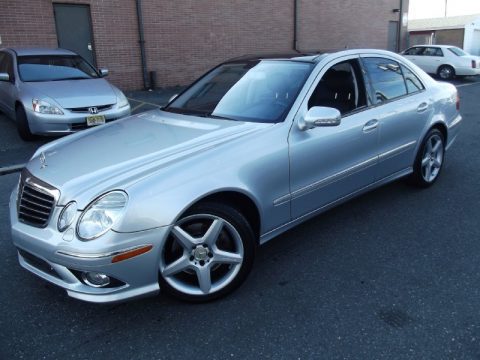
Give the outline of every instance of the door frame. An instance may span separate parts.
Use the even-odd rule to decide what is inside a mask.
[[[59,31],[56,16],[55,5],[63,5],[73,7],[88,7],[88,15],[89,27],[91,35],[92,52],[93,62],[91,65],[97,70],[97,56],[96,51],[94,31],[90,4],[67,3],[63,2],[52,2],[52,9],[54,14],[55,30],[56,28],[57,45],[60,49],[59,36]],[[86,59],[85,59],[79,54],[77,55],[81,56],[86,62],[91,63]],[[69,50],[71,49],[66,49]]]

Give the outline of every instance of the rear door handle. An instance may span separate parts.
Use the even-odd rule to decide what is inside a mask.
[[[417,112],[421,112],[420,113],[425,111],[429,108],[429,104],[425,102],[421,103],[417,108]]]
[[[374,119],[372,120],[371,120],[366,123],[365,124],[363,128],[363,132],[368,132],[377,128],[378,126],[378,120]]]

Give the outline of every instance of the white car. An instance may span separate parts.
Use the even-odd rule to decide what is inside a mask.
[[[457,76],[467,76],[480,75],[480,57],[472,56],[456,46],[438,45],[418,45],[405,50],[401,54],[428,73],[437,75],[444,80],[449,80]]]

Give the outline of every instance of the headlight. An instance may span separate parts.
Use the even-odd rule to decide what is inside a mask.
[[[33,110],[38,113],[47,114],[59,115],[63,115],[63,112],[57,107],[45,101],[37,99],[33,99],[32,102]]]
[[[100,197],[94,201],[85,209],[80,218],[77,225],[77,233],[79,237],[85,240],[91,240],[99,237],[109,231],[115,224],[118,219],[122,216],[127,203],[128,198],[127,194],[121,191],[112,191]]]
[[[118,107],[121,108],[125,107],[129,105],[129,102],[125,95],[121,92],[119,92],[118,95]]]

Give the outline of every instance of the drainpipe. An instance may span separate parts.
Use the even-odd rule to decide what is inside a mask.
[[[402,43],[401,45],[402,37],[402,31],[403,27],[402,23],[403,19],[403,0],[400,0],[399,13],[398,29],[397,38],[397,52],[399,52],[401,51]]]
[[[139,37],[139,41],[141,58],[143,78],[144,90],[148,89],[148,80],[147,67],[145,51],[144,29],[142,12],[141,5],[141,0],[136,0],[136,5],[138,25]]]
[[[298,0],[294,0],[293,19],[293,50],[299,52],[298,47],[298,37],[297,32],[298,12]]]

